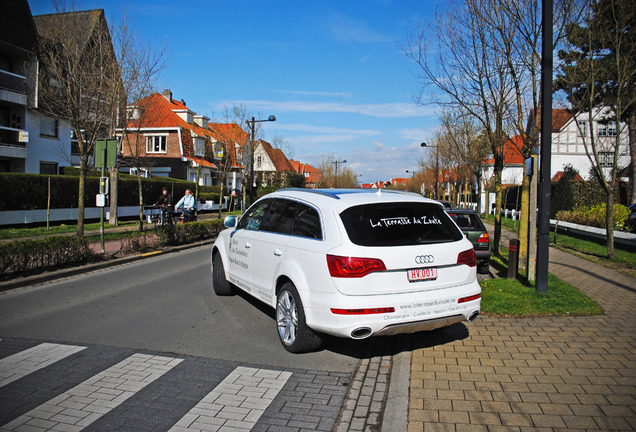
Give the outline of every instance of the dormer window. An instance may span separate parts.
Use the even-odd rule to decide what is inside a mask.
[[[216,142],[214,144],[214,158],[217,159],[222,159],[224,155],[224,149],[222,143]]]
[[[194,140],[194,147],[195,155],[198,156],[205,156],[205,143],[204,139],[199,137],[195,137]]]
[[[146,151],[148,153],[167,153],[166,140],[166,136],[146,136],[146,142],[147,146]]]

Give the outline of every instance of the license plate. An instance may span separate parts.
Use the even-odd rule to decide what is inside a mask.
[[[437,278],[437,267],[430,267],[432,268],[411,269],[407,271],[407,277],[410,282],[426,280],[432,280]]]

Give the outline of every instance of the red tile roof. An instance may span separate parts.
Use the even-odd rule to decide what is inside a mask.
[[[237,155],[235,144],[244,149],[249,139],[249,135],[239,125],[235,123],[224,124],[220,123],[208,123],[208,128],[212,139],[224,145],[224,151],[227,152],[228,160],[230,160],[233,168],[242,168],[242,165],[239,160],[241,156]]]
[[[260,143],[274,165],[277,171],[295,171],[293,166],[292,166],[287,158],[282,151],[283,150],[273,148],[270,143],[263,140],[259,140],[256,142]]]
[[[552,183],[557,182],[560,180],[564,173],[564,171],[558,171],[551,179],[551,181]],[[574,179],[575,181],[579,181],[583,182],[584,180],[577,172],[576,175]]]
[[[211,131],[203,128],[195,123],[191,124],[182,119],[177,113],[180,111],[190,111],[183,101],[170,100],[158,93],[153,93],[147,97],[131,105],[130,108],[136,108],[141,109],[142,113],[139,119],[131,119],[128,124],[129,132],[138,128],[146,129],[161,128],[168,128],[181,129],[181,133],[184,157],[194,157],[193,141],[192,139],[193,135],[208,138],[212,135]]]
[[[203,166],[212,168],[216,168],[216,165],[204,159],[197,157],[196,157],[187,158],[187,159],[193,161],[197,164]]]
[[[503,149],[504,161],[504,165],[519,165],[524,163],[524,158],[522,153],[523,143],[523,138],[519,135],[515,135],[512,139],[507,141],[504,145]],[[485,159],[482,163],[488,165],[494,165],[494,156],[489,159]]]
[[[305,176],[305,183],[308,185],[314,185],[320,182],[322,178],[322,173],[320,169],[312,167],[308,164],[304,164],[298,161],[288,160],[293,169],[295,173],[301,174]]]
[[[566,109],[552,109],[552,132],[560,132],[563,127],[573,118],[573,114]],[[534,114],[534,110],[531,110],[528,118],[533,119]],[[538,126],[540,129],[541,123],[539,118]]]

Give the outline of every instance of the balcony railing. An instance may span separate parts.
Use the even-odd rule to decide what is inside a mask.
[[[21,130],[17,129],[0,126],[0,145],[6,146],[21,147],[26,147],[26,142],[20,142],[19,137]]]
[[[25,76],[20,75],[4,70],[0,69],[0,88],[8,90],[14,92],[22,94],[26,94],[27,84]]]

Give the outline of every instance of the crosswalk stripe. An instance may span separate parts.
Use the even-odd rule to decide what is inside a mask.
[[[161,356],[141,354],[134,354],[126,359],[96,375],[64,393],[54,398],[1,427],[1,432],[20,430],[81,430],[119,405],[180,363],[182,359]]]
[[[169,432],[186,432],[206,430],[224,430],[247,431],[251,430],[291,376],[291,372],[242,367],[237,367],[213,390],[209,393],[171,428]]]
[[[66,357],[86,349],[86,347],[78,346],[47,343],[43,343],[23,351],[4,358],[0,360],[0,388],[27,375],[52,364]]]

